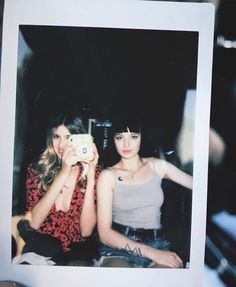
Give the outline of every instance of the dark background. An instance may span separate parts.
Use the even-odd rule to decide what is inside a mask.
[[[28,26],[20,26],[19,31],[32,52],[24,58],[22,64],[18,69],[17,81],[15,151],[14,161],[15,167],[13,201],[13,213],[23,213],[25,209],[25,174],[28,163],[37,159],[45,146],[46,132],[50,119],[56,115],[67,110],[83,115],[86,119],[93,118],[100,120],[121,121],[125,119],[142,122],[145,129],[149,151],[149,155],[155,155],[156,150],[161,146],[164,151],[174,150],[173,154],[167,160],[178,162],[178,156],[176,152],[176,142],[182,124],[184,104],[187,90],[196,88],[198,44],[198,33],[185,31],[167,31],[78,27],[70,27]],[[191,217],[191,197],[190,192],[173,184],[163,181],[163,188],[165,192],[165,203],[162,209],[163,219],[162,224],[171,228],[167,231],[169,238],[173,237],[176,251],[185,261],[189,261],[189,253]],[[105,160],[102,150],[99,150],[101,165]],[[173,193],[178,188],[179,192]]]
[[[25,145],[26,157],[31,159],[41,151],[45,143],[45,131],[51,117],[65,110],[74,111],[88,118],[95,118],[101,120],[123,118],[129,118],[140,119],[152,133],[152,140],[168,149],[174,146],[178,132],[182,122],[182,111],[187,89],[195,88],[196,78],[198,34],[193,32],[151,31],[139,30],[117,29],[26,26],[20,26],[20,30],[26,42],[33,52],[32,56],[25,59],[22,69],[18,74],[18,91],[17,104],[19,113],[15,124],[24,117],[26,130]],[[24,104],[24,113],[20,110]]]
[[[210,162],[209,167],[208,206],[208,220],[213,214],[225,209],[232,214],[236,214],[235,195],[235,155],[236,151],[235,146],[236,141],[235,124],[236,74],[236,50],[232,47],[227,48],[221,45],[218,40],[222,35],[225,40],[236,41],[236,20],[235,16],[236,8],[236,0],[218,0],[218,5],[216,11],[215,37],[212,90],[211,119],[211,127],[217,131],[226,145],[226,154],[222,162],[216,166]],[[53,102],[44,95],[52,94],[43,92],[39,95],[35,96],[37,90],[44,90],[43,82],[53,82],[53,78],[50,77],[49,64],[46,60],[44,71],[37,71],[38,77],[32,73],[32,78],[36,78],[40,79],[42,76],[42,82],[35,91],[32,87],[28,89],[27,96],[30,100],[26,100],[27,104],[22,100],[21,104],[22,118],[24,123],[24,117],[31,120],[26,122],[31,126],[37,128],[32,134],[37,135],[37,129],[39,126],[38,118],[41,122],[43,128],[38,131],[43,142],[41,135],[45,133],[45,128],[47,124],[49,112],[42,107],[44,103],[51,102],[49,106],[53,106]],[[54,71],[57,70],[57,79],[63,79],[63,84],[59,81],[60,85],[56,84],[52,91],[57,91],[58,95],[62,93],[65,95],[57,98],[57,105],[53,107],[52,113],[56,112],[55,107],[63,107],[66,97],[75,97],[70,95],[65,96],[66,85],[63,74],[69,78],[71,67],[75,61],[67,58],[63,60],[68,68],[66,72],[57,68],[62,67],[60,62],[56,61],[56,54],[61,53],[61,47],[57,53],[57,49],[51,50],[51,55],[55,53],[54,64]],[[73,81],[67,81],[68,92],[73,87],[81,87],[77,90],[73,89],[75,95],[78,92],[80,100],[87,97],[85,90],[93,89],[92,85],[87,83],[83,88],[72,75]],[[121,92],[114,92],[114,83],[107,80],[107,73],[105,73],[106,68],[99,68],[99,63],[97,63],[97,70],[101,72],[100,76],[107,85],[102,85],[104,90],[106,89],[106,98],[109,93],[113,94]],[[31,139],[23,139],[29,149],[26,157],[31,158],[38,153],[43,143],[37,144],[37,140]],[[162,143],[166,146],[172,145],[175,140],[175,136],[177,132],[180,119],[176,124],[177,128],[169,134],[162,135]],[[195,81],[190,70],[190,74],[187,73],[187,80],[186,87],[195,87]],[[207,225],[207,234],[216,243],[218,232],[212,231]],[[218,261],[215,265],[210,264],[212,256],[212,254],[207,254],[206,259],[207,264],[217,271]],[[235,251],[234,243],[225,240],[223,244],[230,247],[231,257],[234,249]],[[20,125],[20,132],[19,138],[26,137],[25,129],[21,129],[22,124],[16,123],[16,125]],[[92,106],[83,101],[86,113],[95,111],[90,110]],[[232,275],[231,280],[223,276],[226,286],[232,286]],[[175,46],[169,42],[165,47],[171,49],[175,52]],[[110,108],[105,108],[106,117],[112,114]],[[70,49],[63,39],[64,50]],[[37,104],[38,98],[41,103],[41,108],[37,110]],[[120,75],[120,79],[117,75],[117,82],[116,86],[121,87],[118,83],[118,78],[121,82],[122,75]],[[0,0],[1,11],[2,13],[4,0]],[[88,50],[90,48],[90,55],[94,53],[87,41]],[[180,1],[178,2],[209,2],[207,1]],[[167,84],[167,90],[172,89],[171,84]],[[215,281],[208,286],[217,286]],[[95,85],[97,88],[100,84],[99,80]],[[146,100],[147,93],[141,97]],[[40,62],[40,56],[35,63]],[[150,70],[149,65],[146,65],[147,70]],[[142,76],[138,73],[138,80]],[[101,87],[99,93],[103,95]],[[181,94],[179,87],[177,94]],[[169,100],[169,107],[173,103]],[[25,67],[29,74],[30,69]],[[165,84],[158,81],[161,86]],[[137,50],[133,48],[133,54]],[[91,71],[89,73],[96,73],[96,71]],[[154,105],[151,105],[151,109],[154,109]],[[227,221],[223,224],[227,227]],[[25,109],[28,104],[29,110]],[[135,62],[137,67],[139,61]],[[59,88],[63,86],[64,91]],[[122,92],[126,90],[124,86]],[[63,100],[59,103],[59,98]],[[159,126],[159,122],[154,124]],[[117,63],[121,65],[122,61]],[[108,62],[107,65],[113,64]],[[147,74],[143,71],[144,76]],[[137,81],[138,85],[141,81]],[[39,135],[35,138],[39,139]],[[82,74],[87,70],[85,69]],[[222,275],[218,274],[222,278]]]

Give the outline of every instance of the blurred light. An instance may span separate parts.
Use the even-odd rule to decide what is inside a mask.
[[[226,38],[223,36],[218,36],[217,39],[217,46],[223,47],[225,48],[236,49],[236,41],[224,39]]]

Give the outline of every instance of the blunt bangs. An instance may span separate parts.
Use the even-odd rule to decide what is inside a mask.
[[[126,127],[122,127],[115,129],[113,129],[113,134],[116,135],[114,134],[125,133],[139,133],[137,134],[141,133],[141,127],[131,126],[124,126]]]
[[[127,119],[129,120],[122,119],[124,120],[120,119],[122,120],[117,120],[113,122],[112,123],[112,131],[113,137],[115,134],[122,133],[142,133],[142,127],[141,123],[137,120],[133,119]]]

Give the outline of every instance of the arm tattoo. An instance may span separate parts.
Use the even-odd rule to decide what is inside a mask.
[[[138,256],[142,256],[141,251],[141,249],[136,247],[132,250],[129,245],[128,243],[125,248],[123,250],[132,255]]]

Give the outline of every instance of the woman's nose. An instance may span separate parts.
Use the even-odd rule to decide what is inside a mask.
[[[60,137],[59,142],[58,144],[60,148],[63,148],[65,145],[65,141],[61,138]]]
[[[125,138],[124,141],[124,145],[125,147],[129,147],[130,143],[130,140],[127,138]]]

